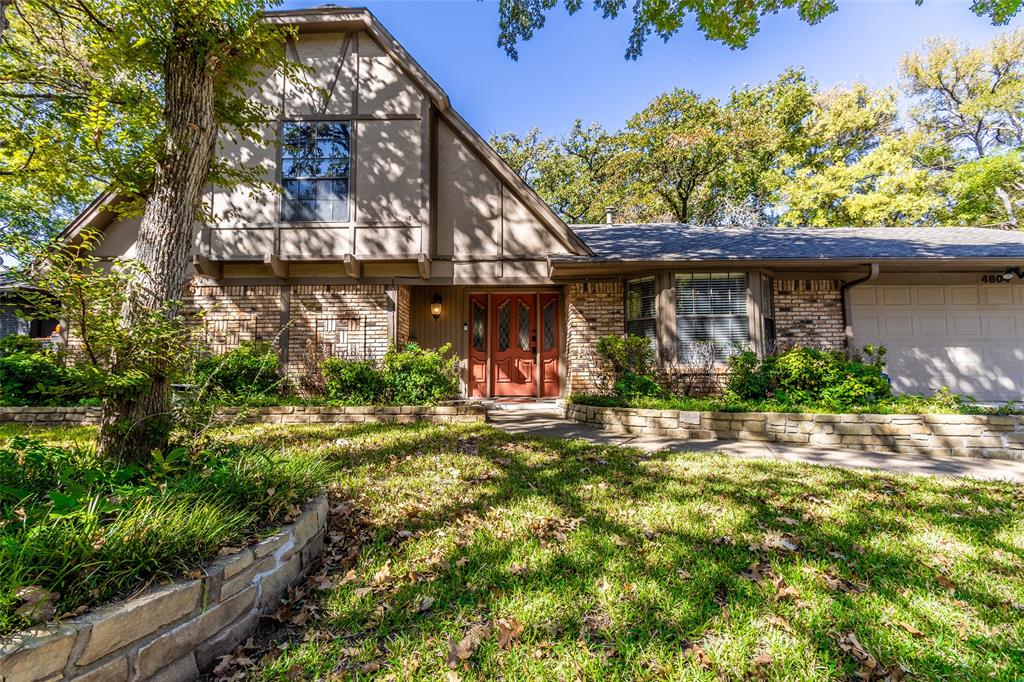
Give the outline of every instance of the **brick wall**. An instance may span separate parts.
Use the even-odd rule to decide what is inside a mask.
[[[840,291],[841,282],[836,280],[782,280],[776,279],[774,293],[777,347],[783,349],[796,346],[843,350],[846,342]]]
[[[624,334],[624,319],[623,286],[621,281],[572,282],[565,286],[567,387],[569,392],[585,392],[603,389],[599,359],[596,353],[597,342],[602,336]]]
[[[203,339],[217,353],[229,350],[246,341],[271,340],[280,349],[286,342],[289,350],[287,372],[295,376],[304,373],[307,343],[313,341],[322,344],[329,355],[363,358],[382,358],[389,343],[389,301],[384,285],[293,285],[289,290],[283,285],[234,285],[216,286],[191,284],[183,294],[185,313],[195,319]]]
[[[282,323],[282,285],[250,285],[213,286],[192,284],[186,287],[182,297],[185,314],[196,322],[201,329],[201,337],[212,350],[221,353],[234,348],[246,341],[271,340],[280,348]]]

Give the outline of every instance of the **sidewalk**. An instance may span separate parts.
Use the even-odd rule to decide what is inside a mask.
[[[1024,463],[1005,460],[943,457],[930,457],[876,453],[822,446],[790,446],[774,443],[739,441],[683,441],[658,437],[624,434],[601,430],[594,426],[566,420],[554,411],[508,408],[489,410],[489,423],[510,433],[525,433],[558,438],[582,438],[596,443],[636,447],[650,451],[669,449],[675,451],[718,451],[742,457],[753,457],[854,469],[871,469],[896,473],[927,475],[943,475],[990,480],[1005,480],[1024,484]]]

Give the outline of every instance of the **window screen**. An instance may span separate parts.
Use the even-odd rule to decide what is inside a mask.
[[[656,290],[654,277],[646,277],[627,281],[626,286],[626,334],[647,337],[651,340],[652,347],[656,347]]]
[[[282,182],[283,186],[282,221],[344,222],[348,220],[349,163],[350,124],[344,122],[303,122],[284,122],[282,132]]]
[[[717,360],[723,361],[749,342],[747,303],[747,281],[745,273],[698,273],[694,274],[676,274],[675,281],[678,344],[676,357],[681,364],[692,364],[698,342],[712,342]]]

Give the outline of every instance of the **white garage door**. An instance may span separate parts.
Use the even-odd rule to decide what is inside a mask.
[[[1024,388],[1024,284],[1015,279],[1012,283],[984,284],[908,285],[861,285],[849,291],[855,345],[880,344],[887,348],[887,364],[894,388],[898,392],[931,395],[939,386],[948,386],[951,391],[983,401],[1021,400]]]

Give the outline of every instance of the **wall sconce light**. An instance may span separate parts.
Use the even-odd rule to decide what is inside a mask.
[[[1013,279],[1015,275],[1019,277],[1021,276],[1021,270],[1014,268],[1009,268],[1001,277],[1003,280],[1008,281]]]
[[[439,294],[435,294],[432,299],[430,306],[430,311],[432,316],[435,321],[439,319],[442,313],[442,299]]]

